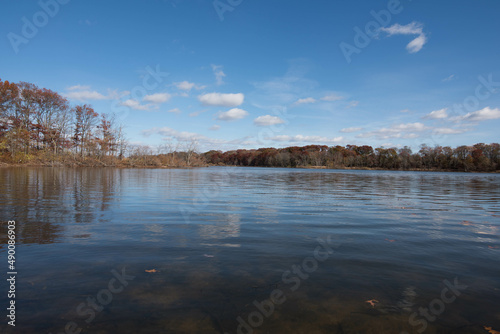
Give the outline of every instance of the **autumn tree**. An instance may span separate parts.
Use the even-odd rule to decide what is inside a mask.
[[[34,95],[35,105],[34,115],[35,121],[34,127],[38,131],[37,142],[41,141],[44,145],[44,147],[49,147],[53,149],[55,154],[59,150],[68,139],[67,137],[69,125],[71,120],[70,109],[67,100],[56,92],[46,89],[38,89]]]
[[[7,149],[9,145],[8,141],[9,137],[8,135],[12,124],[15,113],[16,106],[19,100],[19,90],[17,85],[8,81],[2,81],[0,78],[0,149],[3,150]]]
[[[77,150],[80,149],[80,155],[83,156],[84,152],[89,146],[92,140],[92,131],[97,124],[98,120],[98,115],[91,106],[86,104],[75,106],[72,110],[75,118],[74,123],[74,130],[72,139]]]
[[[96,140],[100,148],[100,155],[105,156],[109,155],[114,156],[118,146],[117,139],[117,133],[115,118],[113,115],[102,114],[99,125],[97,126],[98,132],[98,136]]]

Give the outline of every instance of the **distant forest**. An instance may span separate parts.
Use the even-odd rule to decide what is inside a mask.
[[[289,167],[385,169],[396,170],[439,170],[495,172],[500,171],[500,145],[496,143],[487,144],[481,143],[470,146],[449,147],[421,145],[419,152],[413,152],[409,147],[399,148],[375,148],[365,145],[361,146],[351,145],[342,146],[310,145],[301,147],[273,148],[266,148],[247,150],[196,152],[195,141],[187,143],[181,147],[166,144],[154,149],[147,146],[131,145],[126,141],[122,126],[116,122],[112,116],[96,113],[90,105],[86,104],[71,106],[66,98],[55,92],[26,82],[12,83],[0,80],[0,162],[7,165],[20,164],[43,166],[104,166],[127,167],[194,167],[215,165],[221,166]]]
[[[361,146],[352,145],[331,147],[320,145],[310,145],[302,147],[290,147],[278,149],[274,148],[264,148],[256,150],[239,150],[226,152],[212,151],[203,154],[205,160],[210,164],[221,165],[244,166],[277,167],[314,167],[337,168],[381,169],[400,170],[439,170],[462,171],[483,171],[492,172],[500,170],[500,147],[499,143],[487,144],[480,143],[472,146],[462,146],[455,148],[438,146],[432,147],[423,144],[419,152],[413,153],[410,147],[398,148],[373,148],[367,145]]]

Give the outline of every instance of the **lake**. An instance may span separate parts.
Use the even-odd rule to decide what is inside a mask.
[[[0,186],[2,283],[0,297],[0,306],[4,313],[0,333],[376,333],[486,333],[485,326],[500,330],[500,174],[283,169],[214,167],[197,169],[114,169],[26,168],[0,168]],[[9,326],[5,317],[10,300],[7,296],[7,233],[9,220],[16,220],[16,327]]]

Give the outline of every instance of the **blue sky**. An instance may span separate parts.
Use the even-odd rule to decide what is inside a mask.
[[[499,142],[500,108],[500,19],[500,2],[492,0],[466,1],[333,1],[179,0],[121,1],[44,0],[38,1],[3,1],[0,17],[0,78],[14,82],[25,81],[60,92],[73,104],[90,103],[98,113],[114,113],[118,122],[123,123],[129,142],[154,146],[164,143],[183,146],[195,139],[199,150],[297,146],[312,144],[337,145],[410,146],[417,150],[420,144],[457,146],[466,144]]]

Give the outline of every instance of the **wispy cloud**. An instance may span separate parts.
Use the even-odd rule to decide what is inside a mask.
[[[80,85],[76,85],[69,87],[66,89],[70,91],[79,90],[90,90],[91,88],[91,86],[84,85],[86,86]]]
[[[179,109],[177,108],[172,109],[168,110],[169,113],[174,113],[179,114],[183,112]]]
[[[350,108],[357,107],[359,105],[359,101],[353,101],[349,102],[349,103],[346,108]]]
[[[244,101],[244,94],[240,93],[234,94],[210,93],[198,96],[198,100],[204,105],[209,106],[235,107],[241,105]]]
[[[441,80],[444,82],[447,82],[455,79],[456,78],[454,74],[452,75],[451,75]]]
[[[214,74],[215,75],[216,83],[219,86],[223,84],[224,83],[223,78],[226,77],[226,74],[225,74],[222,69],[224,67],[220,65],[216,65],[212,64],[211,66]]]
[[[81,101],[82,102],[90,100],[109,100],[118,99],[122,97],[131,94],[127,91],[120,92],[116,90],[112,90],[108,89],[107,94],[103,94],[94,90],[91,90],[90,86],[75,85],[67,88],[68,92],[62,94],[67,98],[73,100]]]
[[[461,134],[468,131],[468,129],[464,129],[448,128],[437,128],[432,131],[436,134],[450,135],[453,134]]]
[[[303,98],[298,100],[294,103],[295,105],[308,104],[315,103],[316,101],[317,100],[311,97],[307,97],[309,98]]]
[[[444,119],[448,117],[448,116],[447,112],[448,108],[444,108],[442,109],[433,111],[425,116],[424,117],[424,118],[435,119]]]
[[[380,32],[381,31],[387,32],[389,36],[398,35],[419,35],[409,43],[406,48],[409,53],[415,53],[420,51],[427,42],[427,38],[423,30],[423,25],[417,22],[413,22],[406,25],[395,24],[389,27],[385,28],[380,28]]]
[[[349,133],[358,132],[364,129],[360,127],[351,127],[349,128],[345,128],[340,130],[340,132],[345,133]]]
[[[419,138],[422,132],[431,129],[422,123],[417,122],[415,123],[397,124],[387,128],[383,128],[376,130],[360,134],[355,137],[362,138],[367,138],[374,137],[379,139],[400,138]]]
[[[313,135],[314,136],[304,135],[299,134],[294,136],[286,135],[280,135],[268,138],[267,139],[272,141],[281,142],[288,142],[296,144],[302,144],[304,145],[309,143],[330,144],[337,144],[343,141],[345,139],[342,137],[336,137],[332,138],[323,136],[319,136]]]
[[[333,93],[331,94],[329,94],[321,98],[322,101],[329,101],[329,102],[341,100],[345,97],[343,97],[341,96]]]
[[[253,82],[251,84],[255,87],[255,91],[251,93],[252,101],[259,101],[259,105],[275,106],[279,105],[281,106],[294,104],[298,100],[305,95],[313,96],[316,92],[316,90],[319,85],[317,81],[306,78],[309,66],[309,62],[301,59],[290,60],[290,65],[284,76],[273,77],[265,81]]]

